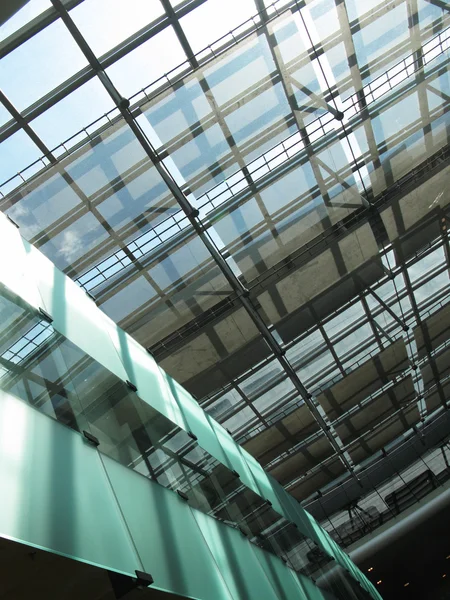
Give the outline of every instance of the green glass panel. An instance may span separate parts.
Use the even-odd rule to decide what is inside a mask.
[[[217,522],[197,511],[193,513],[202,534],[231,592],[232,597],[238,600],[242,599],[251,600],[255,599],[276,600],[277,596],[254,552],[254,547],[247,538],[234,529]]]
[[[272,586],[280,600],[290,600],[293,598],[304,598],[321,600],[327,597],[322,595],[321,591],[312,584],[312,582],[301,576],[297,577],[295,573],[288,568],[277,558],[255,547],[254,552]],[[308,594],[309,588],[315,595]]]
[[[14,294],[0,284],[0,389],[26,402],[47,415],[78,431],[88,428],[82,411],[81,404],[71,380],[69,369],[62,351],[65,341],[42,316],[38,311],[34,311]]]
[[[146,571],[151,573],[158,588],[200,599],[230,600],[232,597],[214,559],[203,538],[193,515],[198,511],[193,511],[185,501],[176,494],[127,469],[104,455],[103,460],[108,476],[135,545]],[[213,519],[202,514],[206,521],[216,523]],[[226,530],[226,525],[216,524]],[[236,537],[241,535],[235,532]]]
[[[111,337],[126,374],[125,378],[132,382],[138,389],[139,396],[177,425],[186,429],[185,422],[182,415],[182,410],[166,385],[166,375],[158,366],[156,362],[148,352],[130,336],[115,325],[109,328]]]
[[[79,560],[124,573],[133,574],[135,569],[141,568],[96,450],[79,435],[2,390],[0,394],[0,477],[4,491],[0,504],[0,535]]]
[[[97,308],[95,304],[79,286],[55,267],[52,262],[32,246],[24,242],[27,247],[31,263],[37,282],[39,292],[43,300],[43,308],[53,319],[53,326],[64,336],[96,360],[125,380],[126,374],[110,336],[110,331],[116,328],[112,321]]]

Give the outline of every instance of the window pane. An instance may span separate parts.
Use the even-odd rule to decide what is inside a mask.
[[[93,51],[99,57],[115,46],[162,15],[163,9],[160,0],[121,0],[84,0],[81,4],[71,10],[70,14]]]
[[[50,0],[29,0],[23,7],[4,23],[0,26],[0,42],[11,35],[47,9],[51,7],[52,5]]]
[[[155,81],[185,61],[186,57],[175,33],[172,27],[168,27],[127,55],[106,70],[108,74],[122,96],[129,97]]]
[[[256,8],[253,0],[227,0],[227,3],[222,0],[209,0],[181,19],[181,24],[187,37],[192,49],[195,54],[228,33],[248,19],[256,14]]]
[[[12,119],[12,117],[8,110],[1,104],[0,105],[0,126],[1,126],[6,123]]]
[[[79,132],[82,128],[87,126],[114,107],[114,103],[98,79],[94,78],[46,111],[31,123],[32,127],[49,149],[53,149]],[[73,143],[80,141],[77,135]]]
[[[1,60],[0,67],[0,85],[7,96],[19,110],[23,110],[74,74],[86,66],[87,62],[84,56],[62,21],[58,20],[20,46]]]
[[[40,158],[41,154],[39,149],[24,131],[20,130],[0,144],[0,182],[2,183],[22,170],[36,160]],[[20,182],[18,178],[14,185],[19,185]]]

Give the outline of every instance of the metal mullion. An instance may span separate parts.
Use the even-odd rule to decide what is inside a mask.
[[[345,370],[335,350],[334,345],[331,341],[323,325],[320,321],[314,307],[311,307],[311,311],[315,320],[318,322],[318,329],[321,333],[323,338],[324,338],[327,349],[329,350],[339,370],[344,377],[346,374]]]
[[[380,335],[376,326],[374,322],[374,317],[370,310],[364,293],[360,294],[361,301],[365,314],[367,320],[370,325],[372,332],[377,343],[380,351],[383,349],[382,342]]]
[[[432,352],[431,343],[427,331],[422,325],[422,321],[417,303],[415,297],[413,287],[406,267],[402,272],[402,276],[409,295],[409,299],[411,304],[417,325],[419,326],[422,332],[425,349],[429,359],[429,364],[433,374],[436,384],[438,393],[441,401],[444,407],[447,407],[447,404],[444,391],[440,381],[440,377],[435,362],[432,357]],[[403,264],[404,262],[403,255],[400,244],[397,249]],[[419,369],[416,368],[417,374],[419,374]],[[419,359],[416,356],[416,361]]]
[[[355,273],[354,275],[357,281],[364,286],[362,293],[362,298],[363,296],[367,309],[366,313],[371,314],[365,298],[368,294],[372,295],[375,299],[380,305],[396,322],[405,332],[408,331],[409,328],[403,320],[399,318],[392,308],[387,305],[373,289],[369,286],[365,286],[364,281]],[[396,297],[394,301],[399,301]]]
[[[90,67],[86,67],[80,71],[37,101],[29,107],[22,111],[21,116],[25,123],[29,123],[77,89],[90,80],[95,77],[95,73]],[[5,140],[18,130],[12,120],[0,127],[0,142]]]
[[[40,138],[34,131],[25,121],[17,109],[13,105],[0,89],[0,101],[3,105],[12,115],[20,127],[30,138],[39,149],[45,157],[52,163],[57,163],[56,159],[44,143]]]
[[[173,27],[178,38],[179,42],[182,47],[185,54],[193,69],[198,68],[199,64],[193,52],[182,27],[169,0],[161,0],[164,9]]]
[[[23,26],[18,30],[10,35],[4,41],[0,43],[0,60],[41,31],[54,22],[58,20],[59,15],[53,6],[49,8]],[[80,4],[83,0],[65,0],[65,5],[68,10]]]
[[[440,211],[439,218],[439,222],[442,240],[443,240],[443,244],[444,252],[448,270],[450,276],[450,245],[448,237],[447,224],[447,218],[444,211]]]
[[[304,144],[304,148],[309,159],[309,163],[311,167],[321,195],[326,205],[327,202],[328,192],[318,165],[315,160],[315,154],[311,144],[307,130],[296,106],[296,102],[293,100],[294,96],[292,88],[292,82],[285,75],[285,71],[280,54],[272,43],[273,35],[268,25],[268,21],[263,20],[265,30],[270,41],[269,45],[272,57],[280,76],[283,89],[299,132]],[[339,248],[336,244],[333,249],[338,255],[340,260],[336,260],[336,256],[332,254],[339,272],[340,266],[344,263]],[[329,227],[333,226],[327,211],[327,217],[321,220]],[[263,6],[262,0],[255,0],[259,9]],[[299,10],[302,21],[304,20]],[[333,113],[336,119],[338,115]]]
[[[423,70],[424,64],[419,25],[418,4],[418,0],[409,0],[407,3],[408,24],[408,28],[414,60],[414,65],[418,67],[415,70],[415,78],[420,112],[422,121],[430,122],[430,114],[426,88],[420,84],[424,82],[426,78]],[[425,146],[428,153],[432,148],[431,140],[429,135],[427,136],[424,131],[424,136]],[[413,50],[415,46],[418,50]]]
[[[212,98],[212,91],[202,72],[199,77],[199,83],[210,106],[216,121],[219,125],[225,138],[229,142],[231,153],[238,164],[249,187],[253,192],[256,198],[256,190],[253,186],[253,182],[246,165],[236,144],[233,136],[224,118],[225,114],[220,111]],[[194,71],[199,65],[185,34],[180,22],[176,15],[174,10],[171,5],[169,0],[161,0],[168,16],[171,21],[181,45]],[[264,205],[258,197],[257,201],[261,211],[268,221],[271,220]]]
[[[352,56],[356,57],[356,50],[354,45],[352,32],[345,3],[335,0],[337,13],[341,32],[348,59]],[[362,115],[366,114],[367,106],[364,89],[364,84],[359,67],[358,63],[355,59],[355,64],[350,67],[351,78],[361,107],[359,112]],[[365,132],[371,159],[375,165],[379,159],[379,155],[372,126],[372,119],[363,118],[362,122]],[[351,146],[350,140],[348,140],[349,146]],[[383,173],[383,181],[385,182]]]

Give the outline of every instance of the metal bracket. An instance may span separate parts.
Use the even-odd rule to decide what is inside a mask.
[[[100,443],[97,437],[85,430],[83,430],[83,434],[86,439],[92,444],[97,447]]]
[[[135,569],[136,579],[136,583],[138,587],[143,588],[147,587],[154,583],[154,580],[152,576],[148,573],[142,571],[136,570]]]
[[[126,380],[126,384],[132,391],[137,392],[137,388],[135,384],[134,384],[128,380]]]
[[[53,321],[53,317],[43,309],[44,308],[39,307],[39,312],[42,317],[47,321],[50,323],[54,322]]]

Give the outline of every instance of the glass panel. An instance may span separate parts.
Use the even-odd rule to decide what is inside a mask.
[[[186,61],[186,57],[173,28],[169,26],[105,70],[122,96],[129,97],[160,78],[182,63]],[[159,60],[154,60],[157,55]],[[165,83],[165,80],[160,82]]]
[[[118,123],[96,138],[95,142],[81,149],[55,167],[49,168],[41,178],[28,187],[24,186],[19,193],[9,199],[7,213],[20,225],[22,235],[39,247],[61,270],[70,270],[72,277],[86,273],[108,257],[112,257],[119,248],[148,231],[174,213],[175,201],[127,124]],[[131,249],[125,248],[128,260],[121,260],[116,256],[111,259],[112,263],[121,265],[121,271],[136,258]]]
[[[308,381],[319,374],[324,372],[329,367],[334,364],[334,360],[330,350],[325,350],[309,358],[301,366],[296,368],[296,371],[302,381]]]
[[[2,41],[6,38],[11,35],[52,6],[51,1],[49,0],[28,0],[24,6],[23,6],[0,26],[0,41]]]
[[[373,337],[373,332],[369,323],[363,325],[359,325],[353,332],[343,339],[338,342],[334,342],[334,349],[340,359],[344,357],[353,350],[369,343],[370,343]]]
[[[231,292],[229,285],[201,240],[190,229],[189,234],[182,237],[176,245],[172,243],[166,254],[166,258],[161,258],[162,242],[156,252],[147,253],[139,258],[140,262],[120,269],[117,274],[107,279],[108,271],[101,265],[97,266],[97,271],[102,270],[105,281],[99,284],[94,279],[90,288],[104,311],[115,320],[126,323],[127,330],[135,332],[136,339],[146,347],[153,346],[194,321],[201,318],[202,314],[224,301]],[[177,367],[177,375],[184,380],[183,373],[194,375],[193,364],[203,356],[208,360],[207,347],[211,348],[210,363],[216,355],[213,338],[209,339],[205,334],[200,342],[191,344],[191,357],[187,354]],[[184,334],[180,330],[180,343]],[[140,246],[144,252],[146,246]]]
[[[2,59],[0,67],[0,75],[3,91],[18,110],[22,110],[30,105],[78,71],[87,65],[87,61],[66,27],[61,20],[57,20],[17,48]],[[23,85],[26,80],[27,85]]]
[[[426,302],[435,295],[440,294],[438,293],[445,289],[448,289],[449,285],[449,275],[447,270],[446,270],[418,288],[419,289],[415,289],[414,293],[416,301],[419,305],[424,302]]]
[[[254,0],[229,0],[225,6],[221,0],[211,0],[199,6],[180,20],[181,24],[194,53],[195,54],[231,31],[256,14],[256,9]],[[229,35],[223,42],[228,42],[232,39]],[[207,23],[207,28],[203,25]]]
[[[199,513],[194,513],[195,518],[207,544],[229,588],[233,598],[245,598],[249,600],[257,600],[261,598],[269,600],[276,600],[278,597],[273,589],[268,583],[261,565],[252,550],[252,546],[244,536],[235,537],[235,533],[229,528],[219,529],[220,524],[211,523]]]
[[[224,421],[223,425],[226,429],[230,431],[232,435],[239,434],[243,430],[248,428],[251,424],[257,420],[257,417],[253,409],[249,406],[245,406],[244,408],[234,415]]]
[[[125,4],[119,0],[84,0],[81,4],[70,11],[71,16],[95,54],[100,56],[133,34],[161,16],[164,12],[161,2],[157,0],[131,0]]]
[[[324,330],[331,339],[339,335],[342,331],[351,326],[361,319],[365,318],[365,312],[360,301],[352,305],[348,308],[340,313],[335,317],[329,321],[324,326]]]
[[[227,526],[219,523],[194,510],[177,495],[135,473],[131,473],[123,466],[107,457],[103,456],[102,460],[125,522],[145,571],[153,575],[158,588],[179,594],[183,597],[200,598],[204,596],[221,600],[231,600],[225,580],[201,534],[197,523],[200,518],[212,529],[229,530]],[[223,534],[219,531],[219,539]]]
[[[267,364],[246,378],[239,386],[246,396],[250,399],[252,399],[267,388],[268,384],[273,382],[285,373],[278,361],[272,360]]]
[[[268,411],[276,405],[279,410],[286,401],[296,394],[296,389],[291,381],[286,378],[271,389],[270,389],[260,396],[253,401],[254,406],[264,417]]]
[[[238,521],[236,526],[240,526],[242,520],[248,518],[255,503],[264,504],[263,500],[241,484],[240,480],[203,450],[188,434],[140,399],[125,383],[54,330],[50,323],[33,314],[25,304],[3,288],[0,308],[4,330],[0,337],[3,341],[0,351],[2,389],[24,400],[42,412],[77,431],[87,430],[98,439],[100,451],[121,463],[173,490],[186,494],[192,506],[229,521]],[[225,497],[230,494],[235,498],[234,503],[225,505]]]
[[[275,65],[265,36],[258,37],[233,50],[225,59],[216,62],[205,70],[204,81],[193,77],[180,86],[152,102],[145,111],[145,115],[154,131],[155,144],[164,146],[184,180],[189,183],[190,189],[199,195],[209,189],[213,183],[218,184],[234,173],[244,160],[252,160],[271,147],[296,128],[292,119],[287,123],[290,109],[280,83],[270,81]],[[242,152],[243,159],[239,162],[234,146]],[[218,106],[222,115],[218,117]],[[245,93],[245,102],[241,99]]]
[[[221,396],[216,400],[212,404],[204,406],[205,410],[218,422],[222,422],[224,416],[228,413],[235,409],[238,405],[244,403],[243,399],[238,392],[234,390],[230,390],[230,391]]]
[[[6,108],[0,102],[0,126],[8,122],[12,119],[12,116]],[[5,177],[0,177],[1,181],[3,181]]]
[[[444,264],[446,260],[444,248],[440,247],[413,264],[407,269],[412,283],[421,278],[427,275]]]
[[[20,297],[36,310],[43,306],[43,301],[38,289],[36,274],[29,258],[29,249],[17,230],[7,219],[4,214],[0,216],[0,255],[9,259],[0,261],[0,281],[3,286]]]
[[[347,10],[350,21],[360,18],[364,15],[368,14],[375,9],[383,5],[383,2],[380,0],[366,0],[363,5],[358,2],[358,0],[345,0]]]
[[[85,428],[98,439],[100,452],[122,464],[174,491],[184,494],[191,505],[239,529],[256,542],[263,540],[267,549],[278,554],[285,552],[276,538],[269,532],[281,518],[265,500],[243,485],[239,478],[207,453],[185,432],[140,399],[126,384],[55,331],[51,325],[31,313],[28,308],[4,291],[2,297],[1,312],[7,333],[0,351],[2,388],[30,403],[41,411],[77,431]]]
[[[32,127],[49,149],[53,149],[73,136],[75,136],[64,146],[68,149],[88,136],[84,130],[79,136],[80,131],[98,119],[102,115],[112,109],[115,105],[98,78],[93,78],[68,96],[47,110],[31,122]],[[102,121],[97,123],[96,127],[99,127],[105,123]]]
[[[10,137],[3,141],[0,146],[0,181],[2,183],[14,176],[33,162],[37,160],[41,157],[41,152],[28,135],[23,130],[19,130]],[[1,188],[2,193],[6,195],[11,190],[23,183],[23,179],[16,177],[10,184]],[[41,162],[36,169],[42,169],[43,165]]]
[[[98,454],[82,437],[4,391],[0,391],[0,446],[2,458],[0,462],[0,479],[8,492],[2,500],[2,509],[0,513],[0,528],[4,538],[20,541],[15,552],[7,551],[10,558],[14,563],[18,553],[30,552],[32,546],[47,550],[50,554],[38,556],[46,562],[54,553],[93,565],[132,576],[140,563],[128,531],[124,526],[117,502]],[[33,373],[24,369],[24,383]],[[0,388],[4,383],[0,377]],[[80,583],[78,574],[76,586]]]
[[[363,79],[374,78],[396,63],[404,56],[405,52],[400,53],[395,51],[409,36],[407,9],[406,2],[402,3],[385,13],[381,11],[375,16],[368,20],[367,24],[353,34],[353,38],[357,58]],[[363,10],[366,11],[366,3]]]
[[[0,310],[2,318],[2,325],[0,353],[1,375],[1,389],[27,402],[42,412],[77,431],[86,428],[86,420],[83,415],[80,402],[70,376],[61,347],[63,340],[55,331],[49,323],[32,311],[21,301],[16,296],[11,294],[2,286],[0,290]]]

